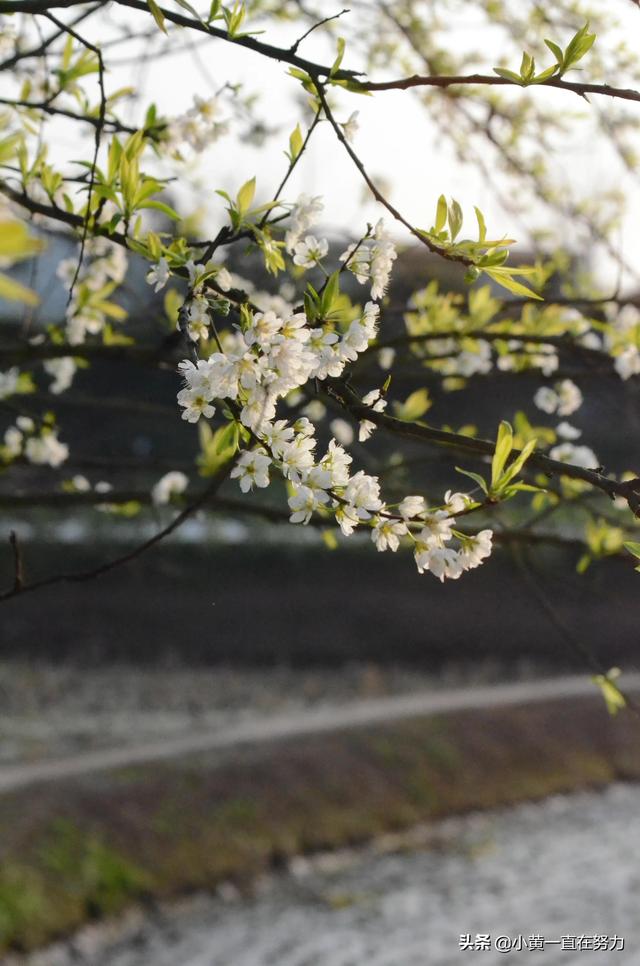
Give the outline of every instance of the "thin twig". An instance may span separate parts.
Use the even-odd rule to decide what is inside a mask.
[[[22,584],[0,594],[0,603],[19,595],[62,583],[83,583],[97,578],[139,557],[177,529],[215,494],[230,472],[234,461],[231,461],[214,477],[208,487],[186,507],[167,525],[150,538],[126,553],[103,563],[97,567],[82,571],[55,574],[28,584]],[[108,502],[109,497],[107,493],[103,497],[103,502]]]
[[[78,261],[74,275],[70,285],[68,297],[68,305],[72,301],[74,289],[81,270],[88,235],[91,216],[91,207],[96,177],[98,159],[105,122],[106,114],[106,96],[104,84],[104,64],[100,48],[85,39],[72,28],[59,21],[52,13],[48,12],[44,15],[57,26],[95,54],[98,60],[98,79],[100,99],[98,122],[95,127],[94,148],[94,154],[90,172],[87,200],[86,214],[83,227]]]
[[[302,36],[298,38],[290,48],[291,54],[296,54],[300,45],[312,32],[330,22],[339,18],[345,14],[349,13],[351,9],[345,8],[339,12],[330,16],[326,17],[322,20],[313,24]]]
[[[11,530],[9,540],[13,554],[14,564],[14,584],[13,586],[14,592],[21,592],[24,584],[24,571],[22,554],[16,531]]]

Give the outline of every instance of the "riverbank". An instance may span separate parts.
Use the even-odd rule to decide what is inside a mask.
[[[218,749],[186,758],[132,766],[17,790],[0,797],[0,928],[4,948],[30,949],[73,931],[91,919],[114,915],[134,903],[154,903],[200,890],[213,890],[229,883],[241,893],[268,871],[286,865],[296,856],[363,843],[387,833],[475,809],[486,809],[574,790],[604,786],[618,779],[640,779],[640,726],[630,713],[610,719],[597,692],[592,697],[450,712],[229,749]]]
[[[87,926],[72,939],[29,957],[12,959],[6,966],[170,966],[343,966],[347,963],[362,966],[445,966],[474,960],[473,948],[461,949],[461,936],[482,950],[481,962],[488,966],[506,962],[521,966],[531,962],[531,951],[541,952],[546,966],[580,966],[588,960],[634,966],[640,964],[640,925],[637,914],[640,891],[636,852],[628,844],[640,838],[640,785],[616,784],[602,791],[550,797],[541,802],[480,812],[415,827],[408,832],[382,836],[369,845],[292,860],[286,869],[260,877],[247,896],[230,886],[145,910],[140,907],[117,921]],[[505,960],[505,936],[513,946]],[[479,944],[481,935],[489,939],[488,949]]]

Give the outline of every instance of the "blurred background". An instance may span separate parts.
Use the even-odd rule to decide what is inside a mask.
[[[585,952],[601,953],[593,962],[640,963],[639,872],[632,844],[640,837],[638,720],[634,708],[612,717],[592,675],[619,665],[629,694],[638,689],[637,576],[627,560],[563,514],[541,536],[527,534],[530,508],[511,506],[491,564],[443,585],[358,536],[335,547],[322,528],[288,526],[284,492],[254,494],[248,510],[234,481],[224,484],[214,509],[196,514],[148,553],[94,580],[64,583],[0,604],[0,940],[7,964],[114,966],[449,966],[482,951],[484,963],[526,963],[531,950],[545,948],[545,963],[582,963]],[[516,261],[530,265],[544,249],[558,257],[550,291],[616,297],[638,312],[637,120],[566,99],[561,91],[539,91],[536,115],[505,93],[511,122],[525,127],[521,168],[490,100],[436,95],[339,99],[341,115],[360,109],[357,148],[394,203],[420,224],[430,224],[440,192],[483,210],[494,234],[517,234]],[[72,455],[42,483],[41,471],[26,464],[0,479],[0,570],[10,585],[15,561],[8,534],[16,531],[29,579],[93,569],[155,534],[180,508],[150,506],[150,488],[169,470],[192,475],[202,445],[197,429],[178,419],[176,366],[96,359],[55,399],[48,378],[38,378],[23,411],[54,405]],[[163,116],[181,115],[200,97],[229,88],[230,134],[177,172],[159,159],[168,201],[184,213],[191,237],[211,237],[225,217],[216,188],[230,191],[257,174],[259,201],[269,199],[284,170],[282,146],[306,106],[281,65],[181,30],[164,39],[146,14],[110,5],[84,27],[111,52],[109,85],[140,90],[126,101],[125,121],[136,125],[150,98]],[[308,36],[304,55],[325,63],[334,56],[336,35],[350,38],[352,65],[383,78],[421,69],[429,52],[441,72],[514,61],[533,26],[570,36],[587,14],[569,3],[546,23],[538,4],[354,3],[351,14]],[[498,421],[522,411],[532,423],[546,424],[532,402],[540,371],[470,376],[462,391],[445,391],[440,375],[409,363],[393,381],[399,400],[426,385],[433,425],[474,426],[480,437],[493,438]],[[586,395],[575,421],[607,472],[638,471],[638,383],[581,356],[564,360],[554,378],[574,378]],[[322,231],[336,257],[380,213],[330,131],[320,129],[288,192],[325,196]],[[407,304],[417,290],[439,312],[446,292],[463,305],[468,291],[459,273],[397,233],[400,250],[383,316],[384,338],[402,335]],[[64,317],[67,291],[55,268],[78,249],[67,237],[48,233],[45,253],[13,272],[42,296],[37,311],[0,304],[2,343],[39,334]],[[408,445],[391,453],[380,433],[353,455],[398,493],[465,488],[442,453]],[[116,300],[129,314],[121,332],[171,346],[176,327],[169,305],[145,283],[146,264],[133,256]],[[254,16],[285,47],[332,10],[263,3]],[[593,72],[633,71],[617,44],[640,24],[640,12],[621,0]],[[227,267],[265,298],[292,298],[249,251],[228,252]],[[113,513],[70,497],[68,481],[78,474],[123,496]],[[49,133],[52,158],[67,163],[81,155],[74,126],[56,118]],[[391,39],[400,25],[410,44],[400,71]],[[374,358],[367,387],[385,380],[384,360]],[[324,412],[350,434],[358,429],[339,413]],[[588,316],[597,322],[610,319],[601,305]],[[585,550],[595,561],[578,574]]]

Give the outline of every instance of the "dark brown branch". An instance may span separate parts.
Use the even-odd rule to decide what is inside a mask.
[[[46,587],[62,583],[82,583],[96,579],[109,572],[132,561],[159,543],[177,529],[215,494],[228,475],[233,465],[232,461],[212,479],[204,491],[187,506],[167,525],[150,538],[126,553],[89,570],[55,574],[28,584],[22,584],[0,594],[0,603],[21,594],[33,592]],[[102,502],[109,502],[109,494],[103,494]]]
[[[326,384],[329,394],[357,419],[366,419],[398,436],[450,447],[456,450],[486,456],[494,456],[495,443],[481,438],[469,437],[435,428],[422,423],[403,421],[384,413],[375,412],[372,408],[364,405],[354,391],[341,380],[328,380]],[[613,498],[619,495],[625,499],[636,516],[640,515],[640,479],[622,482],[611,479],[596,469],[588,469],[553,459],[535,451],[529,458],[527,465],[538,469],[550,476],[563,476],[584,481]],[[513,450],[513,457],[518,456],[519,450]]]
[[[275,46],[259,40],[251,36],[231,37],[227,31],[164,8],[160,7],[163,16],[168,22],[206,34],[214,38],[221,39],[283,63],[287,63],[313,75],[329,77],[332,68],[298,56],[289,49]],[[79,6],[83,0],[55,0],[49,4],[42,0],[8,0],[2,5],[1,13],[14,13],[45,14],[52,9]],[[145,0],[114,0],[119,5],[149,14],[149,8]],[[362,72],[339,70],[334,75],[337,79],[352,80],[359,76]]]
[[[597,94],[620,99],[640,102],[640,92],[630,88],[619,88],[604,84],[597,84],[566,81],[560,78],[551,78],[540,84],[519,85],[514,81],[495,75],[472,74],[470,75],[415,75],[390,81],[374,82],[356,82],[365,90],[373,92],[378,91],[405,90],[417,87],[434,87],[445,89],[454,86],[467,86],[474,85],[540,88],[545,87],[566,91],[583,97],[587,94]]]

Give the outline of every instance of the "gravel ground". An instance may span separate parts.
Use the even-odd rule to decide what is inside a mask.
[[[88,928],[71,943],[63,944],[25,960],[31,966],[343,966],[445,966],[478,962],[488,966],[507,963],[521,966],[538,960],[546,966],[581,966],[585,963],[640,966],[640,865],[636,846],[640,839],[640,786],[616,785],[603,792],[551,798],[539,803],[447,820],[427,829],[417,829],[407,836],[382,839],[368,849],[295,860],[287,873],[264,880],[251,898],[242,897],[229,888],[214,897],[202,896],[149,914],[134,913],[123,923]],[[561,949],[562,937],[616,936],[625,938],[625,950],[606,951]],[[543,939],[545,948],[498,953],[494,941],[501,936]],[[460,936],[468,934],[475,943],[477,934],[489,934],[494,949],[478,951],[460,949]]]
[[[288,668],[150,668],[121,665],[93,668],[33,663],[0,662],[0,764],[41,760],[101,748],[118,747],[221,728],[260,716],[320,706],[348,703],[353,700],[505,680],[505,670],[497,663],[486,662],[473,666],[452,666],[436,675],[415,669],[353,664],[340,669],[295,670]],[[508,671],[509,680],[533,677],[533,667],[524,663]]]

